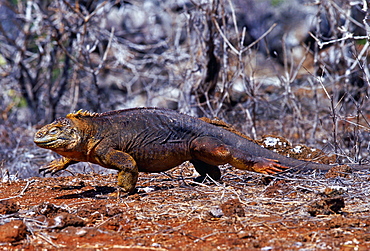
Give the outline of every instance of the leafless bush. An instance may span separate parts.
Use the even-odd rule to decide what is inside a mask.
[[[6,31],[6,27],[2,25],[0,27],[3,38],[7,45],[1,47],[1,52],[11,67],[8,76],[18,83],[21,94],[26,99],[27,104],[34,116],[30,117],[33,122],[48,120],[55,118],[58,106],[62,104],[64,95],[69,92],[70,98],[68,102],[71,109],[75,108],[78,101],[80,89],[84,87],[93,92],[97,92],[96,76],[102,66],[104,59],[104,50],[97,61],[93,62],[91,54],[98,46],[102,46],[103,41],[107,41],[110,36],[99,29],[99,11],[104,12],[105,2],[99,4],[91,13],[83,6],[73,6],[66,1],[53,1],[48,5],[37,2],[19,2],[16,8],[10,4],[1,6],[6,8],[16,16],[13,20],[13,24],[17,24],[19,32],[16,36],[10,36],[11,33]],[[97,108],[98,99],[91,104]],[[88,79],[89,85],[82,84]]]
[[[368,7],[365,1],[360,4],[352,5],[346,1],[341,2],[333,1],[322,1],[319,6],[316,31],[312,36],[315,40],[314,57],[315,76],[316,80],[325,90],[327,98],[330,102],[330,115],[332,122],[332,143],[336,153],[342,156],[352,156],[351,161],[357,161],[361,158],[361,154],[366,154],[366,149],[368,146],[368,132],[369,124],[368,117],[369,81],[369,31]],[[326,33],[322,31],[323,21],[329,28]]]
[[[236,0],[186,1],[175,3],[171,1],[160,1],[156,4],[152,1],[77,1],[56,0],[52,1],[20,1],[15,4],[5,1],[0,2],[1,13],[0,18],[0,81],[3,91],[0,95],[1,120],[5,127],[22,123],[43,124],[74,110],[81,109],[100,111],[138,106],[158,106],[171,108],[196,116],[221,117],[254,138],[264,134],[276,134],[284,136],[297,143],[305,143],[327,148],[354,161],[366,158],[369,139],[368,106],[369,72],[369,14],[367,1],[352,2],[335,0],[325,0],[301,3],[297,1],[279,1],[279,6],[273,6],[273,1]]]
[[[198,85],[193,85],[194,94],[201,111],[208,116],[221,116],[230,121],[238,123],[243,131],[248,131],[254,138],[257,134],[273,132],[306,143],[320,143],[340,156],[356,162],[368,156],[369,127],[368,115],[369,65],[369,18],[367,2],[361,1],[355,3],[327,0],[300,6],[311,8],[302,14],[307,16],[304,21],[295,17],[295,25],[285,25],[286,20],[275,24],[265,20],[264,33],[260,32],[258,38],[252,33],[248,21],[244,26],[240,15],[244,6],[253,7],[252,1],[243,1],[215,1],[205,6],[196,5],[198,11],[202,9],[203,36],[201,48],[206,48],[205,53],[207,63],[202,65],[206,70]],[[301,11],[291,12],[282,8],[281,13],[275,17],[278,21],[291,15],[299,14]],[[302,37],[302,26],[308,35]],[[265,8],[268,1],[260,2]]]

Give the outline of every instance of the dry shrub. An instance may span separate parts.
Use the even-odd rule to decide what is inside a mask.
[[[220,117],[253,138],[266,134],[276,134],[288,138],[294,143],[304,143],[333,152],[354,162],[366,160],[369,122],[368,90],[369,82],[369,17],[366,0],[353,3],[345,1],[324,0],[313,3],[294,1],[259,1],[245,0],[185,1],[177,3],[169,1],[81,1],[54,0],[50,1],[25,1],[1,2],[0,29],[0,68],[2,92],[0,96],[0,118],[8,138],[17,138],[12,128],[30,123],[40,125],[78,109],[101,111],[139,106],[155,106],[171,108],[196,116]]]

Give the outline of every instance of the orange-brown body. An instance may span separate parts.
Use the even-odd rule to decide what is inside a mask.
[[[52,150],[63,156],[63,158],[55,160],[39,170],[48,173],[55,173],[66,168],[70,165],[81,161],[95,163],[107,168],[119,170],[118,185],[128,192],[132,192],[135,187],[139,172],[159,172],[168,170],[186,161],[190,161],[202,177],[208,175],[214,179],[219,179],[221,175],[218,165],[229,164],[239,169],[248,170],[268,174],[273,174],[287,168],[293,167],[327,169],[332,166],[297,160],[285,157],[261,147],[241,135],[221,126],[169,110],[153,108],[137,108],[103,113],[77,112],[58,119],[40,129],[35,135],[34,141],[38,146]]]

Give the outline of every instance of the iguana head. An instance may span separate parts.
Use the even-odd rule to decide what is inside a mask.
[[[70,119],[66,118],[60,118],[50,124],[46,125],[36,132],[34,138],[34,142],[40,147],[50,149],[56,151],[66,151],[74,149],[81,141],[81,136],[76,128],[72,124]]]

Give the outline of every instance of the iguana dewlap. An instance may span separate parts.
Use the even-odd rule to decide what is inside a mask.
[[[216,180],[222,176],[217,165],[229,164],[239,169],[253,171],[268,174],[273,174],[287,168],[295,168],[295,167],[327,170],[332,166],[288,158],[263,148],[249,140],[227,129],[199,119],[170,110],[151,108],[137,108],[103,113],[94,113],[79,111],[56,120],[52,123],[44,126],[35,134],[34,142],[40,147],[52,150],[64,157],[53,161],[44,167],[40,168],[40,172],[54,174],[77,162],[91,162],[110,169],[118,170],[118,185],[128,192],[133,192],[138,178],[138,172],[159,172],[168,170],[186,161],[190,161],[201,176],[208,175]]]

